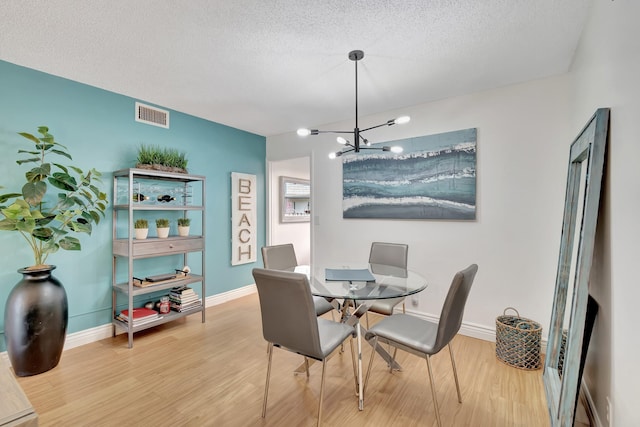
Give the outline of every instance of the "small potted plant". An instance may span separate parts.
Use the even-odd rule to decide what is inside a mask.
[[[147,238],[148,234],[148,221],[145,219],[137,219],[134,223],[135,234],[135,238],[138,240],[142,240]]]
[[[137,163],[136,168],[151,169],[181,173],[187,173],[187,167],[188,161],[186,157],[186,153],[177,149],[168,147],[162,147],[155,145],[143,145],[138,148],[138,155],[136,161]]]
[[[170,227],[169,226],[169,219],[163,218],[159,218],[157,219],[156,220],[156,224],[157,234],[158,238],[167,238],[169,234]]]
[[[177,222],[178,224],[178,235],[184,237],[189,235],[190,225],[191,218],[178,218]]]

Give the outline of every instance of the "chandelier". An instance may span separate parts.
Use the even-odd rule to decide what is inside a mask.
[[[353,151],[357,153],[363,150],[376,150],[389,151],[395,153],[400,153],[403,151],[402,147],[394,146],[372,147],[370,142],[361,133],[384,126],[391,126],[397,124],[403,124],[410,121],[410,116],[402,116],[395,119],[389,120],[384,123],[363,129],[358,128],[358,61],[364,57],[364,52],[361,50],[354,50],[348,53],[348,58],[355,62],[355,128],[351,131],[333,131],[301,128],[296,131],[299,136],[317,135],[323,133],[349,134],[353,137],[351,141],[341,136],[337,137],[337,142],[346,147],[339,151],[329,154],[329,158],[333,159],[342,155]]]

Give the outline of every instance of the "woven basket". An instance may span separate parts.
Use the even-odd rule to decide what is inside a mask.
[[[541,336],[542,328],[538,323],[529,319],[521,317],[516,309],[508,306],[503,312],[503,315],[496,318],[496,355],[499,360],[510,366],[527,370],[535,370],[541,368]],[[506,314],[508,310],[513,310],[516,314],[515,316]]]

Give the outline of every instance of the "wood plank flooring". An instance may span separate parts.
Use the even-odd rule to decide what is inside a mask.
[[[128,350],[126,334],[65,351],[58,367],[41,375],[17,379],[37,412],[42,426],[314,426],[316,421],[321,372],[321,364],[312,365],[310,378],[292,373],[302,360],[300,356],[274,348],[270,390],[266,419],[260,418],[267,363],[266,344],[262,337],[258,298],[255,294],[207,309],[207,323],[201,324],[199,316],[193,316],[135,334],[133,348]],[[443,426],[534,427],[549,425],[541,371],[524,371],[509,367],[496,360],[494,343],[457,335],[453,344],[464,403],[458,404],[448,351],[444,350],[433,358],[437,394]],[[390,374],[381,358],[376,358],[367,391],[364,411],[358,411],[349,346],[343,354],[337,354],[328,361],[325,388],[323,426],[436,426],[426,364],[425,360],[399,351],[397,358],[404,370]],[[372,347],[364,344],[363,365],[366,369]],[[378,319],[374,314],[369,320],[374,322]]]

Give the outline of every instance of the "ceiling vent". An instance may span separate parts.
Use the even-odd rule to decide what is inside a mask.
[[[135,121],[165,128],[169,129],[169,111],[164,110],[154,107],[137,102],[135,104]]]

